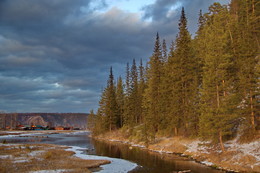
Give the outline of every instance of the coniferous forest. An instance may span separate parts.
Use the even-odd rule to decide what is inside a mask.
[[[147,64],[133,60],[130,64],[126,62],[126,76],[115,78],[111,67],[106,87],[104,88],[100,99],[97,113],[91,112],[89,117],[88,126],[96,135],[123,128],[128,130],[131,135],[138,136],[139,140],[149,143],[153,141],[157,135],[166,136],[175,136],[198,137],[219,143],[224,151],[223,141],[230,139],[238,134],[247,139],[253,138],[259,131],[259,100],[260,66],[259,62],[260,34],[260,2],[255,0],[232,0],[229,5],[223,5],[216,3],[210,6],[207,13],[199,12],[198,29],[193,39],[187,28],[187,20],[183,7],[179,21],[179,32],[171,45],[166,45],[166,41],[160,37],[158,32],[156,36],[153,53]]]

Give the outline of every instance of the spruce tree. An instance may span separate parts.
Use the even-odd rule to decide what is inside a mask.
[[[129,63],[127,63],[126,68],[126,74],[125,87],[126,85],[125,91],[124,104],[124,108],[123,119],[124,125],[129,126],[131,121],[131,116],[130,99],[130,72]]]
[[[143,103],[144,92],[146,87],[145,73],[145,69],[144,69],[142,60],[141,58],[140,63],[138,70],[139,74],[138,87],[138,105],[140,106],[139,109],[140,109],[139,112],[140,117],[139,118],[139,123],[143,123],[144,113],[142,105]]]
[[[119,123],[119,127],[122,127],[124,122],[123,122],[124,106],[124,92],[123,81],[121,77],[122,76],[120,76],[117,81],[116,94],[116,99],[118,106],[118,112],[119,110],[118,115],[119,119],[117,120],[119,120],[118,125]]]
[[[179,69],[177,65],[178,63],[179,65],[179,60],[175,55],[175,44],[173,41],[172,43],[168,57],[168,62],[166,63],[165,70],[165,74],[163,80],[163,95],[164,105],[165,117],[163,121],[165,128],[168,132],[170,134],[178,135],[178,130],[181,126],[180,122],[181,116],[181,97],[180,93],[181,89],[178,81],[180,81],[180,76]]]
[[[106,110],[107,94],[107,88],[103,89],[99,102],[99,107],[97,112],[97,116],[95,122],[95,126],[93,130],[93,134],[96,135],[97,135],[101,134],[105,132],[109,129],[108,118],[106,115]]]
[[[237,66],[238,81],[239,91],[241,98],[241,103],[239,107],[240,108],[239,112],[240,116],[246,119],[245,123],[246,125],[245,131],[247,136],[249,134],[254,134],[256,129],[256,115],[260,113],[257,108],[257,95],[259,95],[259,73],[257,73],[256,68],[259,61],[259,52],[260,48],[259,43],[259,29],[260,23],[259,19],[260,15],[260,7],[259,2],[257,5],[257,1],[251,0],[244,1],[242,0],[232,0],[230,6],[230,12],[233,18],[231,27],[230,28],[230,36],[232,48],[232,52]]]
[[[145,91],[145,95],[144,104],[143,104],[146,110],[146,117],[145,115],[147,128],[148,129],[151,139],[154,139],[155,137],[156,132],[158,132],[160,123],[161,121],[161,109],[160,105],[161,101],[161,86],[162,70],[163,62],[162,57],[162,53],[159,35],[157,32],[154,48],[154,52],[151,58],[150,56],[149,67],[147,71],[147,87]]]
[[[162,58],[163,63],[166,63],[168,59],[168,53],[166,41],[167,40],[163,39],[162,49],[163,59]]]
[[[198,73],[199,81],[199,86],[201,86],[202,80],[202,71],[204,62],[203,61],[203,56],[207,53],[204,51],[206,51],[205,47],[207,43],[205,37],[205,32],[203,32],[203,29],[206,23],[206,19],[204,15],[202,14],[202,10],[200,10],[199,15],[198,25],[198,29],[196,33],[196,35],[193,41],[193,46],[195,50],[195,53],[196,59],[198,63],[199,75]]]
[[[130,122],[133,127],[134,124],[138,124],[138,123],[140,119],[140,113],[141,105],[138,104],[138,98],[139,100],[138,93],[138,73],[136,63],[134,58],[133,61],[131,68],[130,75],[130,88],[129,99],[130,103],[129,104],[131,111],[131,115]]]
[[[116,94],[115,90],[114,79],[112,67],[110,69],[110,73],[109,78],[107,84],[107,96],[105,108],[105,115],[107,118],[108,123],[109,127],[110,132],[111,131],[119,126],[118,124],[119,120],[119,114],[118,105],[116,99]]]
[[[187,28],[187,20],[185,14],[184,7],[182,10],[179,25],[179,31],[178,35],[176,39],[176,45],[174,53],[173,63],[174,77],[173,75],[175,86],[173,90],[173,97],[176,97],[175,102],[182,103],[175,107],[175,112],[179,114],[180,118],[179,117],[180,124],[184,130],[186,134],[191,134],[195,132],[196,134],[196,124],[198,120],[198,115],[197,111],[198,105],[198,78],[199,68],[198,63],[195,56],[193,46],[192,48],[191,36]]]
[[[95,115],[93,110],[90,110],[90,112],[87,118],[87,129],[91,131],[93,131],[95,127],[96,119],[96,115]]]
[[[129,95],[130,91],[129,92],[130,88],[130,70],[129,63],[127,63],[126,68],[126,82],[125,80],[126,86],[126,94]]]
[[[231,130],[234,124],[232,122],[237,118],[235,112],[237,104],[237,96],[235,82],[234,69],[234,65],[231,52],[230,53],[228,26],[228,10],[226,6],[221,6],[218,2],[209,7],[210,11],[207,15],[207,23],[204,27],[203,32],[205,32],[205,38],[207,43],[203,49],[205,49],[203,57],[204,64],[203,69],[203,83],[201,91],[202,98],[201,99],[200,133],[203,136],[219,142],[223,151],[225,150],[224,148],[223,141],[225,136],[231,133]]]

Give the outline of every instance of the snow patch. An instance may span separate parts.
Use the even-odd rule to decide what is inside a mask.
[[[136,144],[132,144],[133,147],[145,148],[145,146],[144,145]]]
[[[12,132],[13,135],[10,135],[11,132],[8,132],[10,133],[6,135],[2,135],[1,134],[0,139],[2,138],[17,137],[31,136],[43,134],[45,133],[30,133],[26,132],[28,133],[24,132],[21,134],[21,132],[17,133],[19,132]]]
[[[2,135],[1,134],[0,139],[2,138],[13,137],[19,137],[19,135]]]
[[[77,134],[89,132],[90,131],[84,130],[86,131],[75,131],[64,133],[62,134]]]
[[[14,158],[16,159],[12,162],[15,163],[20,163],[29,162],[29,160],[23,157],[19,157],[21,158]]]
[[[30,173],[61,173],[66,172],[69,170],[62,169],[58,169],[56,170],[47,170],[33,171],[28,172]]]
[[[197,140],[195,141],[194,141],[190,143],[185,145],[188,149],[185,151],[190,152],[198,152],[198,146],[201,141]]]
[[[74,146],[70,146],[72,147],[65,150],[70,151],[72,151],[76,153],[75,156],[83,159],[90,160],[108,160],[112,163],[108,164],[99,166],[104,169],[98,172],[103,173],[112,173],[110,172],[117,173],[126,173],[132,170],[137,167],[137,164],[126,160],[114,158],[107,157],[101,156],[90,155],[82,154],[82,150],[85,150],[85,148],[78,147]]]
[[[1,154],[0,159],[8,159],[13,157],[10,155],[2,155]]]
[[[253,142],[249,143],[240,144],[238,143],[239,137],[239,136],[233,140],[226,143],[225,142],[225,147],[232,151],[237,151],[242,153],[243,154],[238,154],[232,158],[237,159],[239,159],[241,156],[246,155],[250,155],[256,158],[257,165],[260,165],[260,140],[257,140]]]
[[[28,155],[32,157],[36,157],[37,155],[41,155],[40,154],[45,152],[46,151],[38,150],[37,151],[33,151],[28,154]]]
[[[260,164],[260,140],[257,140],[253,142],[241,144],[240,145],[239,140],[240,136],[238,135],[234,140],[228,141],[224,143],[226,150],[230,151],[234,151],[234,154],[231,160],[234,165],[239,165],[240,163],[241,165],[240,160],[247,156],[253,156],[256,160],[254,164],[252,161],[251,165],[246,165],[251,167],[252,168],[255,166],[259,166]],[[188,148],[187,149],[184,153],[185,154],[191,154],[194,156],[199,153],[210,154],[211,151],[214,151],[216,153],[222,153],[222,150],[219,149],[210,145],[210,141],[203,141],[197,140],[190,143],[184,145]],[[210,160],[206,160],[200,163],[207,165],[207,166],[211,166],[214,164],[208,161]],[[223,161],[227,161],[224,158]]]
[[[211,162],[207,161],[202,161],[201,163],[206,165],[208,166],[212,166],[215,165]]]

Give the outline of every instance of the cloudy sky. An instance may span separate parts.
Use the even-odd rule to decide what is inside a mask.
[[[215,0],[0,0],[0,111],[9,112],[88,112],[92,109],[96,110],[102,87],[105,87],[110,65],[114,68],[115,76],[124,75],[125,65],[134,58],[138,61],[142,58],[145,62],[152,53],[155,35],[158,30],[160,37],[166,39],[169,44],[175,37],[178,31],[178,22],[182,5],[185,9],[190,31],[194,36],[197,26],[197,21],[199,10],[207,13],[208,6],[212,4]],[[223,4],[227,4],[230,0],[216,0]]]

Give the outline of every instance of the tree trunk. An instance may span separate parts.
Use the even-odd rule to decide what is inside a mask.
[[[222,137],[222,130],[220,130],[219,133],[219,141],[221,146],[222,152],[225,152],[225,150]]]
[[[255,7],[254,0],[252,0],[252,10],[253,16],[255,13]]]
[[[121,114],[123,114],[121,110],[120,121],[120,127],[124,126],[123,125],[123,115]]]
[[[224,98],[226,95],[225,84],[225,80],[222,80],[223,88],[224,91],[223,92]]]
[[[233,46],[234,43],[232,34],[230,30],[229,29],[230,40],[231,38],[232,48],[235,56],[236,53],[235,46]]]
[[[137,125],[138,123],[138,112],[137,114],[135,110],[136,116],[135,114],[136,118],[135,119]]]
[[[253,131],[255,131],[255,119],[254,110],[253,101],[252,92],[250,89],[250,102],[251,116],[251,122]]]
[[[220,102],[219,91],[219,86],[217,85],[216,87],[217,91],[216,95],[217,93],[217,108],[221,107],[220,106]]]
[[[112,131],[112,127],[111,118],[110,116],[109,129],[110,133]]]
[[[178,130],[176,126],[174,129],[175,136],[179,135],[178,134]]]

